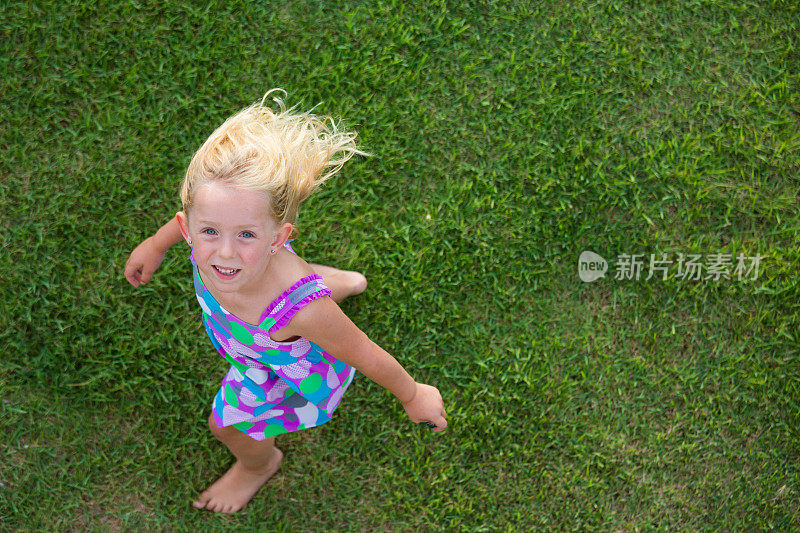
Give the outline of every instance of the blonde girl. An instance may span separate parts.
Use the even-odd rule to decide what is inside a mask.
[[[190,247],[195,293],[203,313],[204,327],[217,352],[231,365],[214,399],[208,422],[212,434],[229,448],[237,462],[193,502],[195,508],[224,513],[238,512],[278,469],[284,455],[275,445],[276,435],[313,427],[329,421],[357,370],[398,397],[411,421],[426,424],[438,433],[447,427],[446,414],[437,388],[416,382],[392,356],[368,338],[341,310],[336,302],[365,290],[366,281],[363,275],[305,262],[289,245],[300,204],[354,154],[364,154],[355,146],[355,134],[339,131],[332,119],[286,110],[280,98],[274,98],[281,108],[277,113],[263,103],[272,90],[260,101],[229,118],[210,136],[191,160],[181,190],[182,211],[132,252],[125,269],[125,276],[134,287],[147,282],[170,246],[184,239]]]

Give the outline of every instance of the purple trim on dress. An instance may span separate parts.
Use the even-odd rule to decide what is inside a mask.
[[[331,294],[330,288],[324,287],[321,291],[314,292],[295,304],[285,313],[281,317],[268,331],[269,334],[278,329],[280,329],[289,323],[298,310],[307,304],[321,297],[326,296]],[[285,342],[281,344],[292,344],[298,341],[293,341],[291,342]]]
[[[293,291],[304,284],[310,281],[318,279],[322,281],[322,277],[317,274],[311,274],[313,275],[303,277],[280,295],[269,305],[261,315],[259,320],[259,324],[270,315],[274,308],[282,302]]]

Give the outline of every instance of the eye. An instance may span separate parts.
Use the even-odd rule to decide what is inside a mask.
[[[211,228],[207,228],[203,230],[202,229],[201,233],[209,235],[215,235],[217,234],[216,230],[215,230]]]
[[[245,231],[241,233],[242,237],[246,238],[247,239],[256,237],[254,235],[254,234],[248,231]]]

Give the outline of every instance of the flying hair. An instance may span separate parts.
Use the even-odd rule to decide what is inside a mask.
[[[370,156],[356,147],[356,133],[339,130],[334,118],[317,116],[308,112],[295,112],[295,107],[287,110],[281,98],[273,97],[280,109],[277,113],[263,103],[274,91],[286,92],[281,89],[272,89],[265,94],[261,101],[245,108],[229,118],[215,130],[194,155],[188,167],[180,192],[183,210],[188,213],[192,207],[195,194],[200,186],[213,182],[221,182],[234,188],[264,192],[268,199],[269,214],[280,223],[295,223],[299,206],[313,191],[338,172],[347,161],[356,154]]]

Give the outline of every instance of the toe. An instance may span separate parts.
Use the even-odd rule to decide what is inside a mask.
[[[206,495],[202,495],[196,499],[192,504],[195,508],[200,509],[206,507],[208,500],[208,498],[204,496]]]

